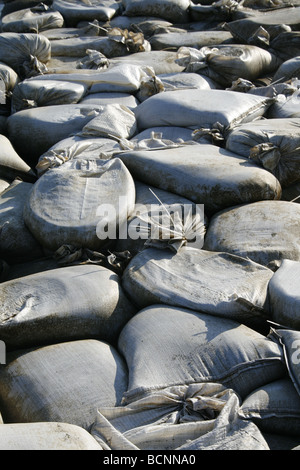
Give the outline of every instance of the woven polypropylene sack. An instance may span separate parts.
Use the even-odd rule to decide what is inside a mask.
[[[128,16],[146,16],[159,17],[171,22],[180,23],[184,23],[188,21],[188,9],[190,4],[189,0],[161,0],[163,1],[155,0],[123,0],[123,4],[125,8],[124,14]]]
[[[260,386],[281,377],[286,371],[282,356],[282,350],[275,342],[247,327],[232,320],[221,318],[187,309],[162,305],[155,305],[139,311],[124,327],[119,337],[118,348],[125,358],[129,369],[129,380],[128,389],[124,395],[124,399],[131,402],[140,392],[177,384],[217,382],[231,388],[242,396],[248,395],[251,391]]]

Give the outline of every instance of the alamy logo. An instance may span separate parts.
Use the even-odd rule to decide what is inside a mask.
[[[0,75],[0,104],[6,104],[6,88],[5,83],[2,77]]]
[[[6,346],[4,342],[5,341],[0,340],[0,364],[6,364]]]

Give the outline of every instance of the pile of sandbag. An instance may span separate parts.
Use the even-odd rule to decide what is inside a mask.
[[[147,0],[47,0],[44,5],[35,0],[11,1],[1,5],[0,42],[0,449],[53,450],[162,451],[299,449],[300,443],[300,283],[300,208],[299,109],[300,5],[260,0],[233,1]]]

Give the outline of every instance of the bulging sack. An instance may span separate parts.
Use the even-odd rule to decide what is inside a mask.
[[[59,422],[73,424],[89,430],[95,419],[95,410],[101,406],[115,406],[120,404],[123,394],[127,387],[128,375],[125,361],[115,348],[106,342],[93,339],[87,339],[53,344],[41,347],[20,350],[7,353],[7,362],[5,367],[1,367],[0,374],[0,401],[3,420],[8,423]]]
[[[56,28],[60,28],[64,26],[64,18],[59,12],[50,8],[47,5],[41,4],[31,8],[21,9],[1,17],[1,26],[3,32],[28,33],[39,33],[42,31]]]
[[[97,251],[106,244],[112,244],[117,238],[118,227],[124,224],[133,209],[135,201],[135,189],[133,180],[131,175],[123,163],[118,159],[103,161],[99,159],[86,161],[78,159],[46,172],[39,179],[34,186],[24,210],[25,223],[42,245],[51,251],[55,251],[65,244],[86,248]]]
[[[188,9],[190,5],[190,1],[188,0],[123,0],[122,3],[124,7],[124,15],[131,16],[143,16],[158,17],[164,19],[173,23],[184,23],[188,22],[189,18]]]
[[[79,22],[86,21],[92,21],[96,20],[104,22],[111,20],[116,14],[120,12],[120,3],[114,1],[106,0],[99,2],[94,0],[87,2],[83,2],[79,0],[54,0],[52,4],[52,8],[60,13],[64,18],[65,22],[68,27],[76,27]]]
[[[281,188],[277,179],[266,170],[262,169],[250,160],[210,144],[197,144],[191,145],[187,144],[178,147],[150,150],[140,150],[126,151],[118,156],[125,164],[135,179],[145,183],[177,194],[197,203],[204,205],[207,214],[216,212],[224,208],[243,203],[265,199],[280,199]]]
[[[124,395],[124,402],[129,403],[142,393],[153,391],[163,387],[182,384],[217,382],[232,389],[243,398],[256,388],[284,376],[286,372],[281,348],[277,343],[246,326],[229,319],[221,318],[187,309],[162,305],[154,305],[138,312],[124,327],[119,337],[118,348],[127,362],[129,373],[128,389]]]
[[[256,121],[238,126],[230,132],[226,140],[226,148],[238,154],[252,159],[276,176],[282,187],[283,188],[292,185],[300,180],[299,160],[300,132],[300,119],[276,118]]]
[[[277,201],[259,201],[254,203],[237,206],[218,213],[211,219],[206,235],[203,249],[215,251],[224,251],[238,255],[238,256],[247,257],[260,264],[267,266],[273,270],[277,269],[283,259],[288,259],[296,261],[300,261],[300,241],[299,237],[300,217],[300,208],[298,204],[281,200]]]
[[[188,308],[218,316],[232,319],[251,326],[261,323],[269,317],[268,284],[273,275],[272,271],[250,260],[227,253],[213,252],[194,248],[192,241],[189,246],[181,248],[175,255],[168,251],[149,248],[139,253],[131,260],[122,277],[122,285],[133,302],[140,308],[159,303]]]
[[[52,344],[68,340],[94,338],[115,344],[122,328],[135,312],[135,310],[124,293],[118,276],[110,270],[101,266],[87,264],[63,267],[29,275],[0,284],[0,289],[2,301],[0,309],[0,334],[8,349],[15,349],[46,344]]]

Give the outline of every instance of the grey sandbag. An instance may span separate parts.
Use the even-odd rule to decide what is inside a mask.
[[[97,93],[89,93],[81,99],[81,103],[91,104],[95,105],[116,104],[120,104],[124,105],[133,110],[137,106],[139,105],[139,101],[137,99],[134,94],[123,92],[101,92]]]
[[[300,180],[299,159],[300,133],[300,119],[276,118],[256,121],[238,126],[231,131],[226,140],[226,148],[238,154],[252,159],[276,176],[282,187],[287,187]]]
[[[254,203],[242,205],[230,208],[215,214],[211,220],[207,231],[203,248],[207,250],[216,251],[223,251],[235,254],[243,257],[247,257],[258,263],[269,267],[273,270],[277,269],[284,258],[296,261],[300,261],[300,240],[299,236],[300,220],[300,206],[291,202],[278,200],[280,201],[259,201]]]
[[[129,379],[128,388],[124,395],[123,403],[129,403],[142,393],[173,385],[183,384],[217,382],[232,389],[243,398],[256,388],[277,379],[281,378],[286,372],[282,351],[277,343],[244,325],[229,319],[221,318],[187,309],[162,305],[154,305],[138,312],[124,327],[119,337],[118,348],[126,360],[129,371]]]
[[[230,32],[221,30],[222,31],[183,31],[181,32],[159,33],[152,35],[149,41],[151,45],[152,50],[162,50],[168,48],[175,50],[181,47],[189,47],[200,48],[204,46],[214,46],[214,45],[230,43],[234,40]]]
[[[1,412],[5,423],[62,422],[77,425],[88,430],[95,420],[95,411],[100,406],[116,406],[120,403],[127,386],[128,376],[126,365],[123,358],[114,347],[105,342],[92,339],[86,339],[67,342],[29,349],[22,349],[7,353],[7,363],[0,371],[0,398]]]
[[[85,94],[88,88],[86,85],[79,83],[74,83],[66,81],[46,80],[42,81],[31,79],[20,82],[14,89],[11,98],[11,112],[14,113],[29,108],[57,105],[71,104],[75,104],[79,102]]]
[[[124,14],[128,16],[147,16],[158,17],[164,19],[173,23],[187,23],[189,18],[188,9],[190,5],[190,0],[123,0],[122,3],[124,7]]]
[[[17,153],[11,143],[9,139],[4,135],[0,135],[0,143],[1,147],[0,160],[0,176],[7,179],[12,180],[19,176],[23,180],[29,182],[35,182],[37,178],[35,173],[30,167]]]
[[[51,7],[61,13],[65,20],[65,24],[69,27],[75,27],[82,21],[92,21],[96,20],[104,22],[108,21],[120,12],[120,3],[118,2],[108,0],[84,2],[77,0],[54,0]]]
[[[251,81],[276,71],[282,61],[275,55],[268,51],[254,45],[247,45],[241,44],[237,45],[231,44],[227,45],[221,44],[208,47],[201,47],[199,51],[194,47],[180,47],[178,50],[178,64],[185,66],[185,72],[196,72],[201,74],[207,76],[224,87],[229,87],[235,80],[242,78]]]
[[[86,55],[86,51],[90,49],[95,50],[100,52],[109,58],[122,56],[128,54],[127,46],[121,41],[116,41],[108,37],[88,36],[78,36],[80,37],[67,38],[65,39],[51,40],[51,50],[52,56],[59,57],[63,56],[68,57],[78,57],[82,58]]]
[[[5,260],[8,264],[12,264],[37,259],[43,256],[43,251],[41,246],[25,225],[23,214],[24,207],[30,195],[33,185],[32,183],[15,180],[5,191],[0,194],[0,257]]]
[[[16,150],[23,159],[32,166],[35,166],[40,156],[56,143],[82,130],[83,126],[100,113],[104,106],[82,104],[71,104],[47,106],[23,110],[13,114],[9,117],[7,125],[9,139]]]
[[[63,27],[64,23],[64,18],[58,11],[54,10],[43,4],[41,4],[34,7],[21,9],[1,17],[1,26],[3,32],[28,33],[32,32],[37,33],[46,30]]]
[[[268,292],[268,284],[273,275],[271,270],[247,259],[226,253],[207,251],[203,249],[193,248],[193,242],[189,246],[183,247],[174,255],[171,251],[149,248],[136,255],[129,263],[122,277],[122,285],[128,295],[140,309],[158,303],[188,308],[213,315],[238,321],[252,327],[261,323],[269,317]]]
[[[299,76],[300,68],[300,56],[296,56],[283,62],[278,68],[274,75],[273,74],[272,83],[274,83],[283,82]]]
[[[279,268],[274,274],[269,284],[270,302],[270,306],[273,320],[277,323],[300,331],[300,286],[299,282],[300,276],[300,262],[287,259],[284,258]]]
[[[126,151],[118,156],[125,164],[135,179],[156,187],[175,193],[200,204],[204,204],[207,214],[216,212],[228,207],[238,204],[265,199],[279,199],[281,194],[281,188],[277,179],[271,174],[250,160],[210,144],[198,144],[192,145],[188,144],[173,148],[146,150]]]
[[[293,93],[287,96],[283,94],[278,95],[276,101],[271,105],[266,114],[267,119],[296,119],[300,118],[299,106],[300,102],[299,95],[299,88],[297,83]]]
[[[132,316],[135,310],[124,293],[118,276],[110,270],[101,266],[87,264],[87,265],[70,266],[53,269],[16,279],[0,284],[0,289],[2,301],[0,309],[0,335],[8,348],[15,349],[87,338],[95,338],[115,344],[122,328]]]
[[[139,105],[135,110],[138,126],[140,130],[156,126],[176,126],[211,129],[215,123],[219,123],[225,130],[243,122],[248,122],[262,116],[273,102],[273,100],[269,98],[231,91],[214,89],[206,90],[186,90],[168,91],[154,95]]]
[[[0,61],[5,63],[15,70],[15,71],[21,78],[25,78],[33,74],[35,74],[45,70],[45,66],[51,58],[51,43],[47,38],[41,35],[30,33],[20,33],[6,32],[0,34]],[[8,50],[10,54],[6,54]]]
[[[275,433],[290,436],[299,436],[300,432],[300,397],[295,388],[292,382],[288,377],[283,379],[276,380],[254,391],[248,396],[244,400],[239,410],[239,416],[243,419],[250,420],[256,424],[263,433]]]
[[[272,329],[270,335],[275,341],[276,339],[283,349],[288,373],[299,395],[300,395],[300,332],[292,329],[288,329],[282,328],[278,325],[277,329]]]
[[[158,51],[152,50],[150,51],[140,52],[131,54],[128,56],[124,56],[116,58],[111,58],[110,61],[111,65],[132,64],[130,65],[147,66],[152,67],[155,73],[155,74],[172,73],[178,73],[184,70],[185,68],[176,63],[177,55],[176,51]]]
[[[88,431],[78,426],[67,423],[53,422],[41,422],[37,423],[22,423],[4,424],[0,426],[0,450],[22,451],[35,450],[41,451],[60,450],[81,450],[85,451],[98,450],[102,450],[102,448]]]
[[[249,18],[243,18],[228,22],[226,25],[229,30],[237,40],[248,43],[260,26],[262,26],[270,35],[278,25],[285,25],[289,26],[293,29],[297,30],[300,25],[300,6],[295,7],[281,8],[264,12],[259,12],[259,11]]]
[[[194,88],[199,89],[210,89],[221,88],[218,84],[209,78],[192,72],[182,72],[178,73],[166,74],[161,74],[156,77],[161,81],[165,91],[174,91],[182,89]]]
[[[133,180],[131,175],[121,160],[117,159],[107,160],[79,160],[67,162],[61,166],[46,172],[41,176],[34,186],[24,210],[25,223],[42,245],[51,251],[55,251],[65,244],[73,245],[77,248],[86,248],[98,251],[106,244],[111,244],[117,239],[117,230],[127,219],[134,207],[135,199],[135,189]]]

